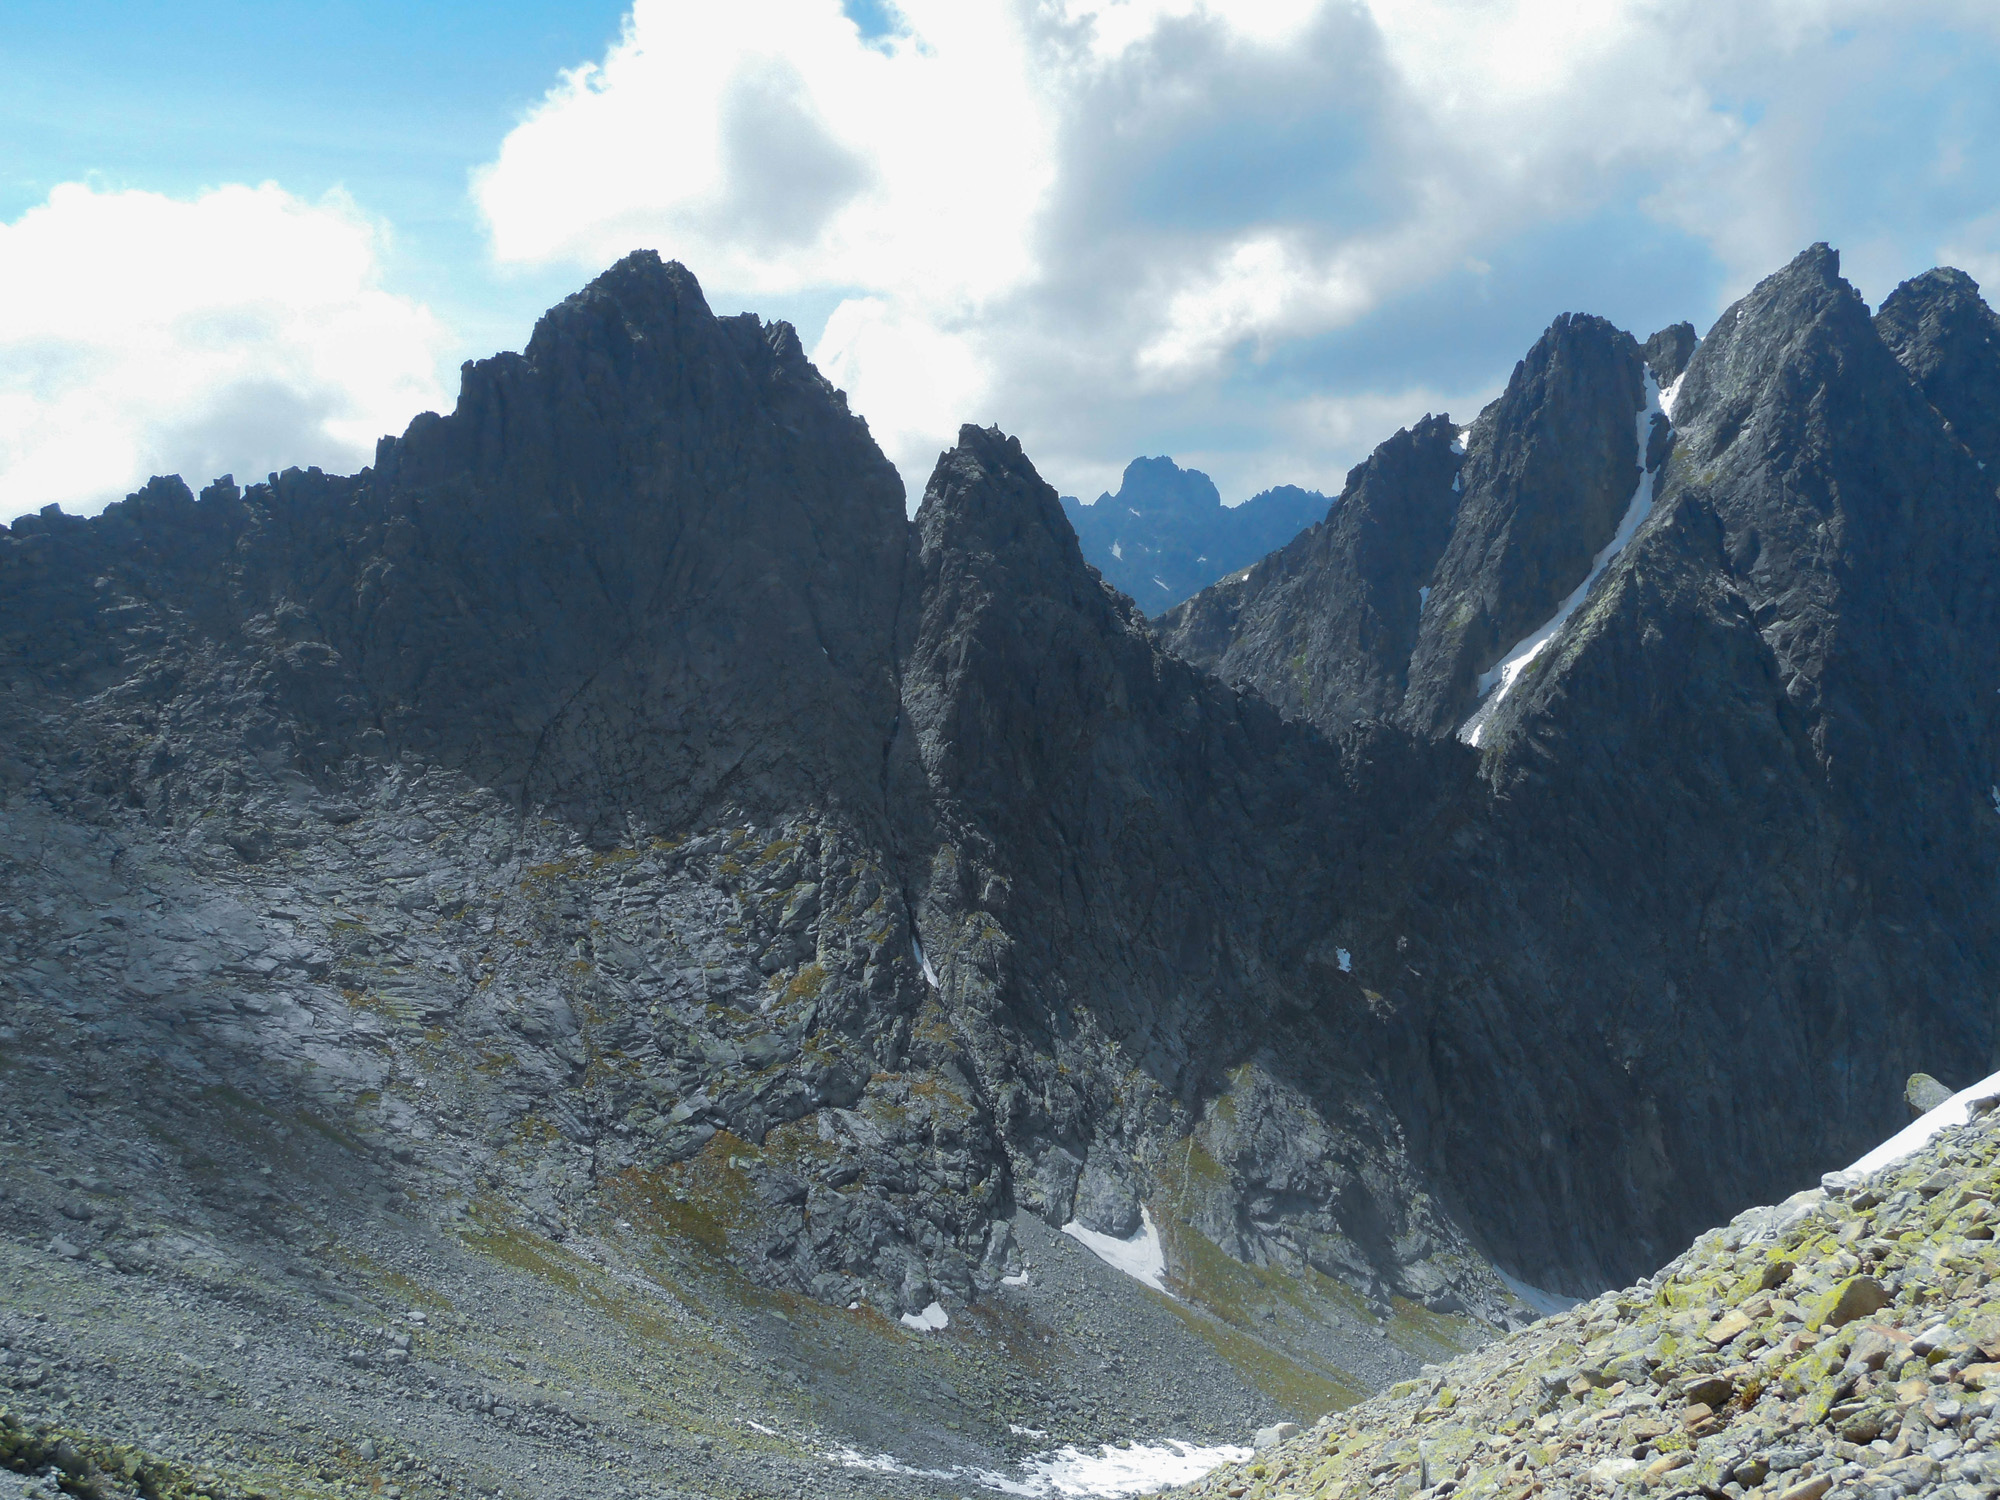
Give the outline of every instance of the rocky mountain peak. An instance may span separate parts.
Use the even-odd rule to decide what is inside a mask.
[[[1713,454],[1733,441],[1755,414],[1757,393],[1766,391],[1774,371],[1790,363],[1809,379],[1822,381],[1849,358],[1879,359],[1882,341],[1871,332],[1868,309],[1857,291],[1839,275],[1839,252],[1817,243],[1725,310],[1688,364],[1674,407],[1674,425],[1693,454]],[[1766,398],[1765,410],[1776,410]]]
[[[1647,339],[1644,346],[1645,360],[1657,383],[1664,389],[1671,387],[1680,377],[1699,342],[1696,331],[1691,323],[1683,321],[1656,332]]]
[[[1556,320],[1517,366],[1502,396],[1477,419],[1468,435],[1460,504],[1449,543],[1438,565],[1410,667],[1410,686],[1401,711],[1404,722],[1426,735],[1450,734],[1470,713],[1484,691],[1478,679],[1549,616],[1589,572],[1593,557],[1612,539],[1640,478],[1644,443],[1635,443],[1634,419],[1647,405],[1644,357],[1634,338],[1598,316],[1565,314]]]
[[[1222,508],[1221,496],[1207,475],[1197,470],[1182,469],[1170,456],[1142,457],[1131,461],[1124,470],[1118,495],[1100,495],[1098,505],[1108,502],[1135,505],[1142,501],[1171,511],[1198,514]]]
[[[1984,302],[1975,279],[1954,268],[1937,268],[1901,284],[1883,304],[1874,322],[1883,340],[1924,391],[1926,398],[1990,473],[2000,477],[2000,368],[2000,317]]]
[[[1074,531],[1064,516],[1059,496],[1037,473],[1017,439],[994,427],[981,428],[968,423],[960,428],[957,445],[939,458],[915,518],[921,546],[927,556],[942,548],[977,554],[1003,567],[1012,583],[1027,594],[1050,590],[1071,596],[1082,589],[1095,594],[1099,586],[1089,577]]]

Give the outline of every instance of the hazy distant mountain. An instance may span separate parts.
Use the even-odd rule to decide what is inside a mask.
[[[1137,458],[1127,466],[1117,495],[1105,493],[1089,506],[1067,495],[1061,499],[1087,560],[1148,614],[1159,614],[1234,570],[1248,564],[1283,545],[1326,514],[1329,501],[1323,494],[1289,485],[1272,488],[1235,507],[1225,506],[1207,474],[1180,467],[1169,457]]]

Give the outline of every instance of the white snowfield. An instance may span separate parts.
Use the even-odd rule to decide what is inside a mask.
[[[912,939],[913,954],[919,964],[924,977],[932,989],[939,989],[940,985],[934,970],[923,950],[920,942],[913,932]]]
[[[1157,1229],[1148,1210],[1141,1208],[1142,1226],[1130,1239],[1122,1239],[1087,1228],[1074,1220],[1062,1226],[1061,1232],[1077,1240],[1107,1264],[1158,1291],[1165,1292],[1164,1280],[1165,1268],[1163,1249]]]
[[[1686,370],[1685,369],[1661,395],[1660,404],[1662,412],[1671,421],[1673,417],[1676,401],[1686,377]]]
[[[1977,1100],[2000,1097],[2000,1073],[1995,1073],[1966,1089],[1962,1090],[1879,1145],[1842,1171],[1825,1174],[1821,1185],[1829,1189],[1842,1189],[1918,1151],[1943,1130],[1965,1124],[1970,1116],[1970,1105]]]
[[[1593,585],[1626,546],[1651,513],[1657,471],[1644,467],[1654,415],[1664,416],[1659,388],[1650,371],[1645,374],[1646,403],[1634,419],[1641,479],[1612,538],[1596,556],[1585,578],[1562,602],[1553,616],[1506,654],[1493,668],[1478,677],[1476,687],[1484,701],[1458,730],[1458,739],[1477,748],[1492,716],[1526,668],[1552,643],[1587,597]]]
[[[920,1313],[900,1315],[900,1322],[905,1326],[917,1331],[941,1331],[949,1326],[950,1319],[946,1311],[938,1301],[932,1301]]]
[[[1249,1448],[1224,1445],[1205,1447],[1170,1439],[1158,1444],[1133,1444],[1128,1447],[1103,1446],[1094,1454],[1069,1446],[1033,1457],[1020,1464],[1015,1474],[961,1467],[946,1470],[924,1469],[905,1464],[887,1454],[866,1455],[852,1448],[838,1448],[825,1456],[844,1467],[969,1483],[994,1492],[1037,1500],[1051,1500],[1055,1497],[1078,1497],[1082,1500],[1117,1500],[1191,1482],[1225,1463],[1242,1462],[1253,1456]]]

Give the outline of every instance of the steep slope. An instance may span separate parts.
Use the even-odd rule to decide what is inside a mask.
[[[1138,458],[1127,466],[1117,494],[1104,493],[1091,505],[1066,496],[1061,503],[1087,558],[1107,579],[1152,615],[1164,611],[1229,572],[1275,549],[1327,513],[1327,497],[1289,484],[1267,490],[1238,505],[1226,508],[1207,474],[1181,468],[1168,457]]]
[[[1467,1243],[1402,1166],[1401,1138],[1352,1054],[1350,1012],[1359,998],[1320,935],[1372,872],[1389,865],[1431,812],[1425,750],[1408,742],[1332,748],[1160,652],[1126,601],[1090,576],[1055,499],[1010,438],[969,428],[935,475],[916,522],[923,611],[903,674],[909,726],[924,776],[928,838],[911,867],[929,872],[917,917],[956,1030],[966,1039],[1008,1145],[1023,1205],[1118,1235],[1138,1229],[1142,1202],[1188,1223],[1241,1260],[1341,1278],[1379,1304],[1407,1295],[1444,1310],[1499,1309]],[[1404,797],[1357,798],[1356,782],[1384,791],[1397,780]]]
[[[962,1467],[1017,1469],[1055,1441],[1238,1436],[1256,1422],[1341,1400],[1484,1334],[1457,1313],[1519,1313],[1411,1167],[1397,1126],[1321,1006],[1335,961],[1314,934],[1372,840],[1424,813],[1420,746],[1375,752],[1413,794],[1380,808],[1353,795],[1367,768],[1159,654],[1136,613],[1085,566],[1053,495],[999,438],[968,434],[913,528],[892,470],[781,325],[712,318],[686,271],[640,254],[550,313],[525,351],[468,367],[458,410],[420,419],[357,477],[291,472],[247,490],[163,480],[90,522],[46,513],[0,534],[0,976],[8,1130],[0,1245],[18,1305],[57,1311],[74,1343],[74,1377],[44,1397],[164,1435],[163,1463],[256,1458],[294,1488],[385,1479],[356,1432],[423,1434],[418,1493],[470,1486],[580,1493],[597,1458],[725,1494],[858,1464],[835,1488],[879,1494],[872,1455],[888,1449],[912,1494],[951,1490]],[[235,1424],[218,1433],[170,1373],[113,1391],[94,1372],[165,1341],[196,1351]],[[1178,1300],[1103,1267],[1066,1227],[1118,1240],[1135,1220]],[[258,1352],[237,1358],[230,1305],[262,1307]],[[1111,1360],[1172,1368],[1171,1381],[1100,1379]],[[438,1322],[405,1348],[382,1331],[427,1308]],[[1294,824],[1294,792],[1328,812],[1317,839]]]
[[[1940,267],[1902,284],[1884,302],[1875,323],[1885,343],[1916,380],[1930,402],[1990,473],[2000,474],[2000,363],[1994,351],[2000,348],[2000,317],[1981,299],[1977,282],[1959,270]]]
[[[1333,518],[1283,552],[1187,602],[1161,621],[1170,648],[1333,732],[1362,717],[1385,717],[1432,736],[1457,728],[1495,687],[1498,667],[1591,575],[1594,559],[1617,537],[1648,457],[1646,433],[1635,443],[1635,418],[1644,423],[1647,372],[1637,343],[1601,319],[1567,315],[1556,321],[1515,370],[1504,393],[1454,444],[1447,420],[1436,417],[1393,439],[1351,474]],[[1350,523],[1337,519],[1357,499],[1362,508]]]
[[[1567,1490],[1814,1496],[1990,1495],[2000,1480],[2000,1310],[1994,1296],[1993,1194],[2000,1185],[2000,1123],[1987,1096],[1972,1119],[1856,1181],[1802,1192],[1709,1233],[1652,1277],[1579,1306],[1475,1355],[1438,1367],[1182,1493],[1242,1500],[1429,1491],[1488,1498]]]
[[[1159,626],[1168,648],[1233,683],[1251,685],[1290,717],[1307,719],[1332,731],[1359,720],[1393,718],[1402,703],[1433,574],[1449,540],[1461,500],[1461,445],[1448,417],[1432,417],[1388,440],[1352,472],[1332,513],[1290,543],[1165,614]]]
[[[1882,1128],[1903,1074],[1939,1056],[1962,1078],[1991,1057],[1996,979],[1993,650],[1994,509],[1990,485],[1893,357],[1822,246],[1731,307],[1677,378],[1672,433],[1640,412],[1651,509],[1590,583],[1580,546],[1534,597],[1575,590],[1470,724],[1467,674],[1498,648],[1450,658],[1418,647],[1402,715],[1425,734],[1478,736],[1482,758],[1452,844],[1433,848],[1406,893],[1387,893],[1372,930],[1342,931],[1356,966],[1430,1043],[1383,1081],[1434,1180],[1482,1197],[1456,1206],[1491,1255],[1537,1283],[1584,1291],[1640,1269],[1693,1221],[1723,1217],[1747,1188],[1768,1199]],[[1239,677],[1289,708],[1296,689],[1259,639],[1310,639],[1341,616],[1332,585],[1296,591],[1292,612],[1212,591],[1180,612],[1168,637],[1195,656],[1238,663]],[[1532,452],[1535,428],[1509,438],[1503,409],[1526,407],[1524,381],[1474,426],[1468,455]],[[1628,350],[1605,365],[1604,412],[1638,410]],[[1229,608],[1252,624],[1197,651],[1193,623]],[[1602,500],[1639,472],[1640,437],[1626,427],[1627,469],[1596,486]],[[1349,644],[1324,678],[1385,672]],[[1407,535],[1423,538],[1431,511],[1405,505]],[[1490,610],[1481,586],[1460,586],[1460,610]],[[1454,543],[1458,560],[1504,551]],[[1490,519],[1481,536],[1514,535]]]

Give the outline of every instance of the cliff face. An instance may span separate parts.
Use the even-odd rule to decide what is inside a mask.
[[[1446,733],[1466,719],[1489,689],[1485,674],[1559,608],[1616,533],[1643,471],[1649,433],[1635,437],[1635,420],[1647,409],[1646,370],[1638,344],[1602,319],[1567,315],[1553,324],[1515,370],[1503,395],[1461,434],[1444,418],[1431,418],[1392,439],[1353,472],[1330,519],[1277,554],[1188,601],[1160,622],[1170,648],[1331,731],[1366,717],[1385,717],[1429,736]]]
[[[1874,321],[1819,246],[1732,306],[1684,365],[1675,339],[1651,339],[1671,399],[1649,416],[1635,344],[1580,320],[1561,321],[1467,435],[1460,508],[1439,546],[1445,428],[1434,420],[1395,438],[1351,479],[1347,498],[1389,518],[1396,544],[1367,548],[1328,527],[1187,604],[1164,624],[1168,645],[1334,734],[1364,713],[1477,743],[1478,766],[1455,841],[1429,848],[1392,921],[1412,946],[1389,946],[1387,927],[1351,941],[1357,972],[1386,973],[1427,1049],[1384,1076],[1442,1181],[1487,1197],[1463,1208],[1491,1250],[1531,1277],[1583,1285],[1665,1253],[1685,1225],[1724,1217],[1745,1183],[1771,1198],[1893,1121],[1896,1081],[1933,1053],[1973,1077],[1993,1048],[1995,818],[1993,486],[1968,445],[1982,433],[1978,392],[2000,361],[1955,272],[1907,285]],[[1367,635],[1350,623],[1368,602],[1409,589],[1391,563],[1436,551],[1423,625]],[[1375,506],[1372,491],[1415,451],[1434,454],[1432,475],[1404,479],[1394,505]],[[1575,542],[1565,554],[1530,543],[1535,517],[1562,514]],[[1620,491],[1635,497],[1632,534],[1597,565]],[[1549,448],[1598,455],[1594,465],[1537,465],[1551,423],[1568,435]],[[1691,1161],[1728,1162],[1718,1178],[1686,1171]],[[1300,676],[1345,689],[1303,697]]]
[[[1002,1127],[1019,1201],[1057,1223],[1071,1213],[1107,1234],[1133,1233],[1144,1202],[1183,1236],[1190,1227],[1241,1260],[1336,1276],[1380,1302],[1401,1294],[1450,1310],[1501,1308],[1462,1232],[1435,1208],[1358,1053],[1356,993],[1342,980],[1327,926],[1432,813],[1428,794],[1371,800],[1356,791],[1425,783],[1423,746],[1333,747],[1159,651],[1128,602],[1092,577],[1050,491],[1010,438],[969,428],[940,464],[915,523],[921,612],[903,673],[911,765],[891,781],[916,814],[905,846],[925,947],[942,979],[940,998]]]

